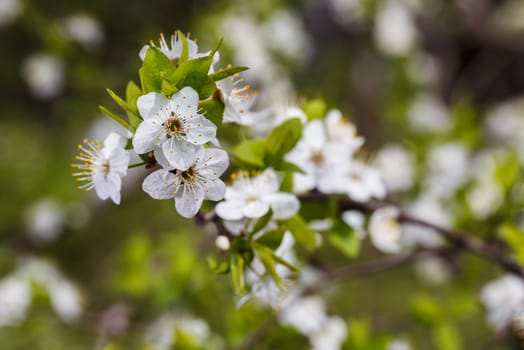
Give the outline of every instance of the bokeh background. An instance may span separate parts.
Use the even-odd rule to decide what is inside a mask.
[[[178,216],[170,202],[152,200],[139,189],[145,170],[132,168],[125,181],[121,206],[98,200],[94,194],[78,191],[71,175],[77,145],[84,137],[101,139],[118,125],[101,115],[98,105],[118,108],[104,90],[108,87],[122,95],[128,80],[138,80],[139,50],[145,44],[178,29],[191,33],[204,51],[212,48],[222,37],[221,62],[252,67],[243,77],[259,90],[259,105],[295,105],[310,99],[322,99],[328,108],[340,108],[366,139],[366,158],[377,160],[386,177],[399,167],[412,170],[389,182],[391,200],[413,206],[425,199],[426,180],[437,174],[460,178],[444,197],[417,207],[420,215],[437,216],[435,222],[460,228],[487,239],[510,215],[521,217],[520,203],[514,189],[524,157],[524,103],[519,100],[524,89],[524,3],[519,0],[402,0],[234,1],[128,1],[0,0],[0,232],[0,349],[100,349],[109,340],[113,349],[218,349],[239,346],[271,318],[273,310],[250,303],[238,309],[227,277],[211,273],[205,257],[217,253],[212,232]],[[485,321],[485,312],[476,295],[482,286],[501,272],[487,262],[465,255],[430,260],[331,287],[322,292],[328,312],[342,317],[349,326],[345,349],[387,349],[396,338],[410,343],[413,349],[518,349],[520,341],[516,335],[493,331]],[[259,349],[307,349],[307,339],[291,327],[273,325],[249,347]],[[495,189],[473,191],[481,180],[467,171],[481,163],[476,156],[487,150],[499,152],[490,166],[497,178]],[[326,243],[309,260],[310,266],[337,267],[356,263]],[[365,242],[360,262],[380,255]],[[386,161],[402,149],[399,163]]]

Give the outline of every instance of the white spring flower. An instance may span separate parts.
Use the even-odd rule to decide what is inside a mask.
[[[334,168],[338,168],[343,164],[349,163],[354,152],[358,150],[363,142],[363,138],[356,136],[354,128],[351,124],[343,122],[340,116],[336,113],[330,112],[325,122],[318,120],[313,120],[304,126],[302,138],[298,142],[294,149],[289,152],[285,157],[286,160],[295,164],[303,170],[305,174],[294,173],[294,192],[305,192],[319,186],[324,177],[332,173]]]
[[[224,197],[225,189],[225,184],[218,178],[228,167],[229,160],[226,152],[220,149],[206,148],[200,146],[193,153],[189,152],[185,153],[185,161],[187,165],[180,169],[166,159],[158,158],[157,160],[164,168],[151,173],[144,181],[142,186],[143,190],[153,198],[158,199],[169,199],[174,198],[177,212],[181,215],[188,218],[195,216],[201,206],[204,199],[216,201],[220,200]]]
[[[235,79],[234,76],[224,79],[217,82],[217,86],[221,91],[225,105],[223,120],[225,122],[231,122],[246,126],[246,122],[250,120],[248,114],[253,113],[250,111],[255,101],[255,95],[250,91],[251,89],[250,85],[241,85],[243,81],[242,79]],[[248,116],[248,120],[245,120],[245,116]]]
[[[39,243],[46,243],[51,241],[58,237],[64,228],[65,215],[64,210],[56,200],[52,198],[45,198],[37,201],[26,211],[26,221],[27,231],[30,238]]]
[[[275,172],[271,169],[267,169],[259,175],[251,178],[245,173],[240,173],[234,180],[231,186],[228,186],[225,195],[225,201],[218,203],[215,209],[218,216],[226,220],[239,220],[243,218],[259,218],[266,214],[271,207],[274,219],[284,219],[293,216],[298,210],[300,205],[298,199],[292,194],[279,191],[280,184]]]
[[[12,325],[18,323],[24,319],[31,303],[31,289],[28,281],[14,274],[7,277],[0,281],[0,327],[8,325]]]
[[[23,9],[23,1],[19,0],[0,0],[0,27],[9,25],[22,13]]]
[[[311,296],[302,298],[293,301],[283,309],[279,315],[280,324],[289,325],[295,328],[300,332],[305,335],[318,331],[327,320],[324,301],[318,296]]]
[[[63,91],[65,76],[65,69],[64,64],[60,58],[54,55],[46,53],[39,53],[31,55],[24,60],[21,67],[21,73],[31,92],[36,98],[43,100],[51,99],[56,97]]]
[[[379,151],[375,159],[374,164],[380,172],[386,186],[389,191],[401,191],[409,189],[413,184],[414,176],[413,155],[400,145],[387,145]]]
[[[67,36],[85,46],[88,48],[92,48],[101,44],[104,38],[104,34],[98,21],[93,17],[87,14],[79,13],[68,17],[63,21],[62,26],[63,30]]]
[[[345,193],[351,198],[358,201],[366,201],[372,198],[383,198],[386,194],[386,189],[380,174],[378,170],[360,161],[353,160],[339,165],[320,179],[318,188],[321,192],[328,193]]]
[[[524,308],[524,282],[521,278],[511,275],[506,275],[482,287],[480,294],[480,299],[487,309],[488,315],[488,321],[495,330],[500,330],[508,326],[511,322],[514,315]]]
[[[171,35],[169,43],[161,33],[158,45],[152,41],[147,45],[143,46],[139,53],[139,57],[144,61],[148,48],[153,47],[158,48],[162,53],[172,61],[176,61],[181,57],[182,51],[182,40],[179,36],[177,32]],[[207,55],[207,53],[198,53],[198,46],[194,40],[187,38],[188,48],[188,58],[191,59],[196,58]]]
[[[133,146],[138,155],[155,150],[155,158],[162,158],[161,152],[175,168],[185,170],[189,164],[187,160],[194,154],[199,146],[211,141],[215,140],[217,128],[214,124],[198,112],[199,97],[196,91],[189,87],[185,87],[169,99],[158,93],[151,92],[138,98],[137,105],[139,111],[144,120],[138,127],[133,139]]]
[[[125,151],[126,139],[120,135],[115,133],[110,133],[108,137],[104,140],[103,144],[97,141],[88,142],[86,138],[83,145],[79,145],[80,154],[75,158],[83,163],[71,165],[79,171],[72,174],[77,177],[77,181],[87,182],[79,187],[79,189],[90,190],[94,188],[96,193],[100,199],[105,200],[109,198],[116,204],[120,204],[121,194],[122,179],[127,173],[130,156],[129,151]]]
[[[394,254],[399,253],[402,249],[402,232],[400,224],[398,221],[399,211],[396,207],[384,207],[375,211],[371,216],[368,228],[372,244],[379,250],[385,253]]]
[[[347,337],[348,333],[346,324],[343,319],[339,317],[333,316],[335,317],[329,317],[319,330],[309,335],[310,342],[313,350],[339,350],[342,348],[342,344]]]
[[[365,230],[365,217],[360,211],[354,210],[346,210],[341,215],[342,220],[349,226],[354,229],[357,236],[361,239],[365,238],[367,234]]]
[[[417,31],[410,14],[409,10],[403,2],[398,0],[388,0],[377,15],[375,23],[375,40],[379,49],[385,53],[394,56],[403,56],[409,53],[415,44],[417,39]]]
[[[451,126],[451,121],[448,109],[442,101],[435,96],[428,93],[422,93],[417,95],[412,102],[408,112],[408,120],[411,126],[415,131],[424,132],[434,132],[438,133],[447,131]]]

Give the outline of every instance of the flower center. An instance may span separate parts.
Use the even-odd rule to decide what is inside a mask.
[[[180,177],[184,183],[192,183],[197,173],[193,167],[191,167],[184,171],[181,171],[180,173]]]
[[[318,166],[322,165],[324,161],[324,157],[321,151],[313,151],[310,157],[310,159],[314,164]]]
[[[103,176],[108,176],[110,172],[110,163],[108,159],[107,159],[103,162],[102,167],[102,173],[105,175]]]
[[[176,112],[171,111],[171,117],[164,123],[164,127],[170,137],[171,136],[178,134],[182,134],[183,123],[182,122],[175,113]]]

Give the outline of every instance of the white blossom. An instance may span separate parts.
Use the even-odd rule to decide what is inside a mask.
[[[412,154],[410,153],[403,147],[398,145],[387,145],[378,152],[374,161],[374,165],[377,167],[388,190],[393,191],[401,191],[409,189],[413,185],[414,177],[414,169],[413,165],[414,161]]]
[[[437,286],[445,283],[449,281],[451,277],[451,273],[450,269],[443,260],[437,257],[427,257],[416,261],[414,265],[414,270],[417,277],[428,284]]]
[[[0,327],[20,323],[25,317],[31,303],[31,292],[30,285],[26,280],[15,275],[10,275],[0,281]]]
[[[183,152],[186,158],[183,168],[179,168],[168,160],[159,156],[156,160],[164,167],[148,175],[142,185],[143,190],[153,198],[158,199],[169,199],[174,198],[175,202],[175,207],[178,213],[187,218],[195,216],[200,208],[204,199],[216,201],[220,200],[224,197],[225,185],[219,178],[227,168],[229,163],[228,157],[226,152],[220,149],[206,148],[200,146],[192,152]]]
[[[250,85],[241,85],[243,80],[232,77],[227,78],[217,82],[217,86],[221,91],[225,105],[223,120],[225,122],[230,122],[242,125],[246,125],[246,124],[250,118],[249,114],[253,113],[251,109],[256,100],[255,101],[255,96],[251,91]]]
[[[342,213],[341,218],[346,224],[354,229],[357,236],[362,239],[366,236],[365,225],[365,217],[360,211],[352,210],[347,210]]]
[[[180,331],[189,336],[198,344],[204,344],[210,342],[210,332],[209,325],[203,320],[188,314],[179,314],[174,312],[170,312],[163,315],[153,322],[153,323],[149,328],[146,336],[153,349],[158,350],[165,350],[172,349],[177,339],[176,332]]]
[[[469,153],[464,144],[460,142],[450,142],[437,145],[429,150],[427,163],[429,172],[425,180],[425,187],[436,196],[442,197],[446,197],[450,195],[467,180],[470,169]]]
[[[246,270],[245,275],[246,284],[250,286],[250,290],[248,294],[241,298],[238,303],[238,307],[244,304],[249,300],[253,299],[263,305],[268,305],[276,309],[278,309],[288,304],[292,298],[291,294],[292,290],[294,273],[288,267],[281,264],[276,265],[275,270],[284,285],[283,287],[276,284],[273,278],[268,275],[264,265],[256,255]],[[296,264],[296,257],[294,251],[295,240],[293,236],[290,232],[286,231],[280,244],[275,251],[276,256],[291,264]]]
[[[424,132],[446,132],[451,126],[451,121],[448,109],[441,100],[431,94],[425,93],[421,93],[415,97],[408,111],[408,120],[411,126],[415,131]]]
[[[299,200],[292,194],[279,191],[280,184],[276,174],[273,169],[267,169],[259,175],[250,178],[247,173],[240,173],[235,177],[231,186],[228,186],[225,195],[225,201],[218,203],[215,209],[218,216],[226,220],[239,220],[243,218],[256,218],[261,217],[267,213],[271,208],[274,219],[284,219],[292,216],[299,210]]]
[[[405,56],[411,51],[415,44],[417,39],[417,31],[409,10],[403,2],[398,0],[387,0],[377,15],[375,21],[375,29],[374,33],[376,43],[379,49],[385,53],[394,56]]]
[[[182,52],[182,48],[183,44],[178,32],[171,35],[169,43],[165,38],[163,34],[160,35],[158,46],[155,42],[151,41],[149,45],[143,46],[139,53],[139,57],[143,60],[145,59],[147,51],[150,47],[154,47],[159,49],[164,55],[172,61],[175,61],[181,58]],[[205,56],[209,53],[198,53],[198,46],[194,40],[187,38],[188,50],[188,59],[192,59]]]
[[[28,235],[37,242],[44,243],[52,241],[59,236],[64,227],[65,215],[64,210],[54,198],[44,198],[34,203],[26,212],[26,223]]]
[[[397,338],[390,342],[387,347],[387,350],[411,350],[412,348],[410,344],[410,343],[403,339],[399,338]]]
[[[472,189],[468,193],[466,199],[469,207],[474,217],[478,219],[483,219],[496,211],[501,205],[503,203],[504,193],[502,186],[493,178],[485,176],[484,178],[477,181]]]
[[[225,251],[229,250],[230,246],[230,242],[228,238],[226,236],[220,235],[216,238],[215,243],[216,247],[221,250],[224,251]]]
[[[185,87],[169,99],[158,93],[151,92],[138,98],[137,105],[140,114],[145,120],[138,126],[133,139],[133,145],[136,152],[142,154],[154,150],[156,158],[161,158],[162,154],[174,166],[178,169],[185,170],[191,164],[192,156],[201,145],[215,140],[217,127],[197,111],[199,99],[196,91],[189,87]]]
[[[319,330],[309,335],[310,340],[313,350],[339,350],[342,348],[342,344],[347,337],[348,333],[346,324],[342,318],[338,317],[329,317]]]
[[[511,275],[506,275],[482,287],[480,294],[480,298],[487,310],[488,314],[488,321],[493,328],[500,330],[504,328],[510,324],[515,313],[524,308],[524,281],[518,277]]]
[[[54,55],[46,53],[37,53],[29,56],[22,62],[21,73],[31,92],[37,99],[48,100],[56,97],[63,91],[65,76],[65,68],[61,59]]]
[[[377,169],[360,161],[355,160],[341,164],[336,168],[332,170],[320,179],[318,188],[322,192],[330,194],[333,193],[345,193],[351,198],[358,201],[366,201],[372,198],[383,198],[386,194],[386,189],[380,174]]]
[[[330,177],[326,182],[329,187],[331,184],[331,177],[335,169],[340,168],[351,161],[352,154],[357,151],[363,143],[363,139],[356,135],[354,127],[350,124],[342,120],[339,112],[331,111],[325,121],[314,120],[306,124],[304,128],[302,137],[298,142],[294,149],[289,152],[285,157],[286,160],[295,164],[303,170],[306,174],[294,173],[294,192],[305,192],[317,187],[322,191],[327,188],[321,187],[324,177]]]
[[[98,21],[93,17],[87,14],[80,13],[78,14],[72,15],[63,20],[62,24],[62,28],[66,35],[72,39],[84,45],[88,48],[92,48],[101,44],[104,38],[104,34]]]
[[[375,211],[371,216],[368,228],[372,244],[379,250],[385,253],[393,254],[401,252],[402,248],[402,232],[400,224],[398,221],[399,211],[396,207],[384,207]]]
[[[0,0],[0,27],[9,25],[11,23],[22,13],[23,9],[23,2],[20,0]]]
[[[77,177],[77,181],[85,181],[86,183],[78,187],[87,191],[94,188],[96,193],[100,199],[105,200],[109,198],[116,204],[120,204],[121,194],[122,179],[127,173],[130,156],[129,152],[125,150],[126,140],[121,135],[114,133],[110,133],[103,143],[97,141],[89,142],[84,139],[84,145],[79,145],[80,154],[75,158],[83,163],[71,165],[79,171],[72,174]]]

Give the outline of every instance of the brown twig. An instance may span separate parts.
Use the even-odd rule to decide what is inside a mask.
[[[448,240],[454,246],[471,252],[495,263],[505,270],[524,279],[524,268],[507,256],[505,252],[486,242],[474,237],[455,230],[448,229],[428,222],[401,211],[398,218],[401,223],[408,223],[432,229]],[[344,198],[340,198],[338,202],[340,211],[351,210],[357,210],[368,213],[371,213],[383,207],[393,205],[389,203],[379,201],[359,202]],[[317,192],[299,196],[302,201],[324,201],[328,199],[327,195]]]

